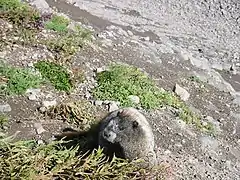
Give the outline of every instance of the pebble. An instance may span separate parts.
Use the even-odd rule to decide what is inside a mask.
[[[33,101],[37,100],[38,96],[40,96],[41,89],[28,89],[26,92],[27,96],[28,94],[28,99],[32,101]]]
[[[46,112],[47,108],[45,107],[41,107],[40,106],[39,111],[42,113]]]
[[[97,100],[93,103],[97,106],[101,106],[103,103],[103,101]]]
[[[55,106],[57,103],[57,101],[55,100],[51,100],[53,101],[44,101],[42,102],[43,106],[47,108],[51,106]]]
[[[133,36],[134,35],[132,31],[128,30],[127,32],[129,36]]]
[[[1,104],[0,107],[0,113],[9,112],[12,110],[10,105],[8,104]]]
[[[135,104],[139,104],[140,102],[140,98],[139,97],[134,95],[131,95],[127,97]]]
[[[39,144],[44,144],[43,139],[42,141],[41,139],[36,142]]]
[[[32,101],[37,100],[37,98],[35,94],[32,94],[28,96],[28,99]]]
[[[104,67],[100,67],[102,68],[97,68],[96,71],[96,73],[100,73],[105,71],[107,69]]]
[[[34,123],[34,126],[36,130],[37,134],[41,134],[46,131],[42,126],[41,123]]]
[[[116,110],[119,109],[117,104],[115,102],[111,102],[108,106],[109,106],[108,111],[111,112]]]
[[[190,95],[187,90],[186,90],[177,84],[176,84],[174,88],[174,92],[182,99],[180,100],[187,101],[189,99]]]

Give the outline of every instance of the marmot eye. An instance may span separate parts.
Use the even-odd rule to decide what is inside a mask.
[[[137,128],[138,126],[138,122],[137,121],[133,121],[132,126],[133,128]]]

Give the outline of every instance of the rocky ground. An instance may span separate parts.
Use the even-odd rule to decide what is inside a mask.
[[[83,69],[86,76],[86,82],[78,87],[74,92],[69,95],[55,91],[49,87],[43,87],[39,89],[31,89],[23,96],[1,97],[0,111],[8,115],[10,119],[7,130],[9,134],[16,134],[16,139],[36,139],[40,142],[49,140],[54,134],[71,125],[67,123],[46,117],[38,110],[48,106],[79,99],[86,99],[96,103],[105,104],[92,98],[91,91],[95,83],[95,70],[103,67],[111,62],[123,62],[141,68],[155,80],[159,86],[166,90],[173,91],[176,84],[180,85],[180,90],[175,90],[175,94],[181,94],[182,99],[186,101],[191,110],[202,115],[203,121],[212,123],[214,127],[214,136],[202,132],[178,118],[171,109],[143,111],[150,121],[154,131],[157,145],[156,149],[158,156],[159,162],[166,164],[170,167],[171,175],[170,179],[198,179],[235,180],[240,179],[240,61],[239,43],[240,41],[239,26],[240,21],[239,16],[240,4],[237,0],[229,2],[225,0],[189,2],[183,0],[175,2],[171,0],[165,1],[102,1],[98,0],[94,1],[62,1],[37,1],[31,0],[30,3],[42,11],[47,12],[54,10],[64,13],[74,20],[94,31],[94,41],[83,48],[74,58],[71,66]],[[32,63],[52,55],[49,51],[36,47],[27,48],[15,45],[12,49],[3,49],[0,54],[11,65],[23,67],[31,67]],[[111,103],[104,109],[115,108]]]

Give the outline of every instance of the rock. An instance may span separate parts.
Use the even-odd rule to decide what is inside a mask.
[[[112,103],[117,104],[115,105],[120,106],[120,102],[116,101],[112,101],[107,100],[103,101],[104,106],[105,105],[108,105]]]
[[[129,36],[133,36],[134,35],[132,31],[128,30],[127,32]]]
[[[135,104],[139,104],[140,102],[140,98],[139,97],[134,95],[131,95],[127,97],[132,101],[130,102],[133,102]]]
[[[90,92],[86,92],[85,94],[85,98],[88,99],[92,98],[91,97],[91,93]]]
[[[181,52],[179,54],[179,58],[182,60],[187,61],[191,58],[188,57],[190,56],[189,53],[185,52]]]
[[[230,68],[230,72],[234,75],[238,74],[237,73],[236,66],[233,64]]]
[[[96,71],[96,73],[100,73],[106,71],[106,67],[100,67],[102,68],[97,68]]]
[[[148,37],[144,37],[145,42],[146,41],[150,41],[150,37],[146,36]]]
[[[26,92],[27,96],[28,94],[28,99],[33,101],[38,99],[38,98],[40,95],[41,89],[28,89]]]
[[[51,13],[52,11],[52,10],[49,6],[47,2],[44,0],[32,0],[34,1],[30,2],[31,5],[36,7],[37,9],[43,13]]]
[[[180,100],[187,101],[189,99],[190,95],[188,92],[188,91],[181,87],[177,84],[176,84],[173,91],[182,99]]]
[[[208,136],[201,136],[199,139],[199,140],[201,144],[201,148],[204,150],[217,150],[217,149],[219,145],[218,141],[212,137]]]
[[[201,69],[206,70],[210,70],[211,66],[208,60],[207,59],[202,57],[203,58],[197,58],[190,56],[189,55],[189,59],[191,63],[191,64]]]
[[[97,100],[93,103],[97,106],[101,106],[103,103],[103,101]]]
[[[9,112],[12,110],[10,105],[8,104],[1,104],[0,107],[0,113]]]
[[[207,83],[215,87],[221,91],[227,92],[234,93],[235,91],[230,83],[226,82],[220,74],[216,71],[211,69],[212,70],[199,72],[198,73],[196,72],[193,74],[197,77],[202,81]]]
[[[117,104],[115,102],[111,102],[110,104],[109,102],[108,108],[109,106],[108,111],[110,112],[114,111],[118,109],[119,109]]]
[[[234,97],[233,104],[234,104],[238,106],[240,106],[240,94],[236,93]]]
[[[42,141],[41,139],[36,142],[39,144],[44,144],[43,139]]]
[[[47,108],[51,106],[55,106],[57,104],[56,100],[51,100],[53,101],[44,101],[42,102],[43,106]]]
[[[37,100],[37,98],[35,94],[32,94],[27,98],[32,101]]]
[[[41,134],[46,131],[42,126],[41,123],[34,123],[34,128],[35,126],[36,132],[37,134]]]
[[[45,107],[41,107],[40,106],[39,111],[42,113],[46,112],[47,108]]]
[[[34,68],[34,64],[31,62],[26,65],[29,67]],[[34,60],[33,56],[32,57]]]

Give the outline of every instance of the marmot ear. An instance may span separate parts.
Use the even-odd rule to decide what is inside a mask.
[[[135,128],[139,127],[138,126],[138,122],[137,121],[133,121],[132,123],[132,127]]]

